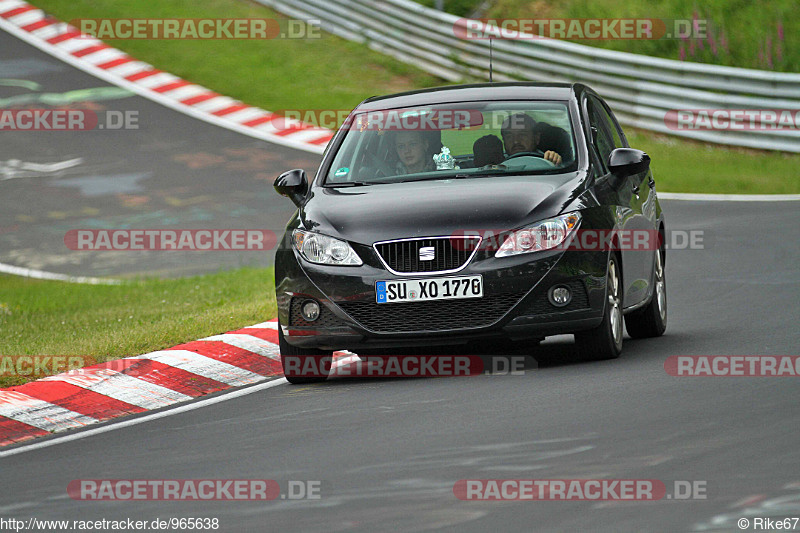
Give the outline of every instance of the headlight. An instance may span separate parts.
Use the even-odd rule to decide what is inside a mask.
[[[293,233],[293,238],[294,246],[303,257],[311,263],[331,265],[360,265],[364,264],[347,242],[317,233],[296,229]]]
[[[554,248],[562,244],[575,230],[578,226],[581,218],[579,213],[575,212],[542,221],[530,227],[518,230],[511,233],[496,253],[496,257],[504,257],[527,253],[538,252]]]

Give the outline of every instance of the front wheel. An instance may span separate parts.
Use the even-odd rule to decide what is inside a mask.
[[[618,258],[612,254],[609,259],[607,270],[606,303],[603,319],[600,325],[591,330],[576,333],[575,338],[577,347],[581,354],[588,360],[604,360],[618,358],[621,352],[623,340],[622,285],[618,265]]]
[[[663,252],[659,250],[656,254],[654,265],[654,291],[650,303],[642,309],[625,316],[625,322],[628,333],[632,338],[645,338],[662,336],[665,331],[667,324],[667,309],[666,280],[664,268]]]
[[[320,350],[294,347],[285,340],[280,324],[278,328],[279,344],[284,375],[291,384],[304,384],[324,382],[330,373],[332,362],[332,352]]]

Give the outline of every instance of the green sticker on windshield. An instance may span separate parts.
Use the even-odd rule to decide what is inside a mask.
[[[347,175],[350,171],[351,170],[347,167],[342,167],[335,171],[334,176],[337,177],[343,177]]]

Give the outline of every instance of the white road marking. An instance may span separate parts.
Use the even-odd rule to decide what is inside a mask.
[[[716,194],[694,193],[675,193],[659,192],[657,194],[659,199],[693,201],[712,201],[745,202],[771,202],[794,201],[800,200],[800,194]]]
[[[39,442],[0,452],[0,458],[11,456],[89,437],[182,413],[219,403],[257,392],[288,383],[285,378],[278,378],[273,380],[246,388],[226,393],[219,396],[204,399],[163,411],[127,420],[116,422],[111,422],[107,425],[92,429]]]
[[[75,277],[63,274],[49,272],[33,269],[0,263],[0,273],[12,274],[37,279],[63,281],[73,283],[78,283],[102,285],[117,285],[122,282],[120,280],[80,276]]]

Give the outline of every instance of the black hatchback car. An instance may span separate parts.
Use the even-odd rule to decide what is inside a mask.
[[[445,87],[367,99],[352,112],[328,146],[316,176],[310,181],[302,170],[292,170],[276,178],[274,189],[298,205],[276,254],[275,275],[281,353],[287,378],[292,383],[319,381],[327,376],[300,371],[303,365],[285,363],[330,357],[334,350],[370,353],[393,348],[427,347],[499,339],[534,343],[549,335],[573,333],[580,350],[590,359],[614,359],[622,351],[623,321],[631,338],[663,335],[667,321],[664,236],[665,224],[647,154],[631,148],[610,107],[591,88],[578,84],[496,83]]]

